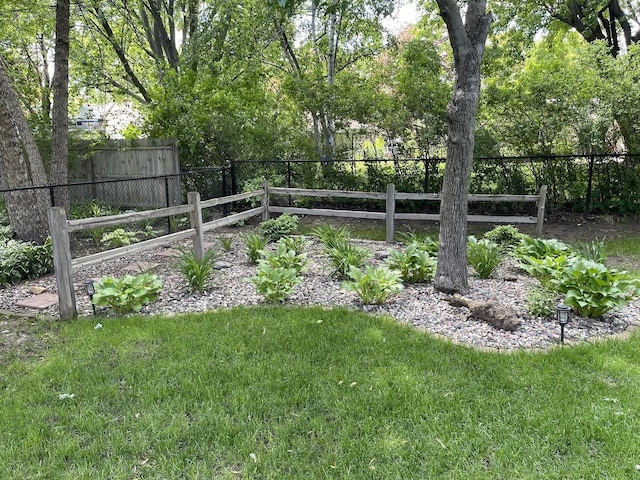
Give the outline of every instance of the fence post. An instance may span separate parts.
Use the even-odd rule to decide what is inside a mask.
[[[169,189],[169,182],[168,177],[164,177],[165,185],[165,204],[166,208],[171,206],[170,202]],[[167,229],[168,233],[173,233],[172,231],[172,227],[171,216],[167,216]]]
[[[269,185],[266,179],[262,184],[263,191],[262,200],[263,215],[262,216],[263,221],[267,221],[270,217],[269,206]]]
[[[540,237],[542,236],[545,212],[547,191],[547,185],[542,185],[540,191],[538,203],[538,207],[536,229],[536,237]]]
[[[188,192],[187,196],[189,204],[194,206],[194,210],[189,213],[190,219],[190,227],[196,230],[192,237],[195,260],[201,260],[204,256],[204,242],[202,224],[202,210],[200,204],[200,196],[199,192]]]
[[[395,209],[395,184],[387,184],[386,201],[386,243],[394,243],[394,231]]]
[[[53,261],[58,293],[59,307],[59,313],[61,320],[74,319],[77,315],[71,259],[69,236],[67,228],[67,222],[66,213],[64,209],[60,207],[53,207],[48,210],[48,219],[50,234],[52,239]]]
[[[585,210],[584,215],[585,221],[588,217],[589,211],[592,198],[593,172],[595,159],[593,153],[590,157],[589,165],[588,178],[587,190],[585,204]]]

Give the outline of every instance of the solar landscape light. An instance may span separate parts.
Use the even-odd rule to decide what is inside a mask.
[[[96,314],[96,308],[94,303],[93,302],[93,295],[95,294],[95,290],[94,281],[90,279],[83,281],[82,285],[85,293],[89,296],[92,307],[94,317]]]
[[[564,330],[566,326],[570,319],[570,307],[563,304],[559,304],[556,308],[556,318],[560,326],[561,330],[561,343],[564,343]]]

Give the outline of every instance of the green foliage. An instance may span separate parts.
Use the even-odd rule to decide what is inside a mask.
[[[407,283],[421,283],[433,279],[435,272],[437,260],[431,256],[428,250],[422,244],[415,241],[408,244],[404,251],[391,250],[389,258],[387,260],[389,267],[393,270],[400,271],[402,280]]]
[[[429,235],[425,233],[414,231],[416,230],[410,230],[407,232],[403,232],[399,233],[399,238],[401,243],[408,244],[416,243],[420,249],[427,251],[431,256],[436,256],[438,252],[438,242]]]
[[[264,258],[260,259],[256,275],[248,280],[256,286],[257,293],[264,297],[265,301],[269,303],[273,303],[282,302],[290,296],[297,285],[302,282],[299,269],[303,259],[294,259],[295,252],[288,250],[279,254],[269,255]]]
[[[263,250],[260,253],[262,258],[258,260],[259,265],[267,264],[274,268],[294,269],[298,274],[307,266],[308,262],[307,253],[296,253],[296,251],[288,248],[288,246],[284,243],[278,242],[276,245],[275,251]]]
[[[604,263],[606,259],[606,247],[605,238],[599,239],[597,238],[591,241],[581,241],[576,243],[575,248],[576,253],[583,258],[599,263]]]
[[[176,264],[177,268],[185,277],[188,283],[189,292],[203,292],[207,285],[213,272],[215,263],[219,256],[213,249],[209,249],[204,255],[202,259],[197,259],[193,250],[187,251],[181,249],[181,254]]]
[[[107,276],[103,276],[101,280],[95,284],[95,293],[93,297],[93,303],[97,306],[110,306],[117,314],[126,314],[136,312],[140,312],[143,306],[147,305],[156,300],[162,288],[162,283],[158,276],[149,272],[145,272],[135,276],[128,274],[120,278]]]
[[[287,250],[291,250],[298,254],[302,254],[307,247],[308,249],[309,243],[304,237],[294,237],[286,236],[288,237],[283,237],[276,243],[284,245]]]
[[[550,289],[554,289],[552,281],[561,277],[569,264],[575,261],[575,257],[563,255],[551,256],[541,258],[525,256],[520,257],[521,266],[526,272],[539,281],[543,288]]]
[[[0,239],[0,287],[5,287],[16,283],[24,279],[32,279],[53,271],[53,266],[52,243],[49,237],[42,246],[15,240]]]
[[[261,222],[258,227],[259,233],[271,242],[274,242],[285,236],[294,234],[298,228],[299,224],[299,216],[284,213],[278,217]]]
[[[138,235],[142,232],[136,231],[128,231],[122,228],[118,228],[114,230],[103,234],[100,242],[105,245],[109,247],[119,247],[128,245],[139,241]]]
[[[571,247],[565,243],[554,239],[542,239],[525,236],[516,247],[514,251],[514,255],[521,260],[528,258],[542,259],[546,257],[555,257],[563,255],[567,256],[572,253]]]
[[[0,224],[0,242],[5,242],[11,239],[13,235],[13,231],[11,227],[12,226]]]
[[[351,239],[352,230],[346,225],[336,227],[328,223],[324,223],[312,229],[312,233],[323,245],[326,251],[335,247]]]
[[[387,301],[391,295],[398,293],[403,289],[401,274],[398,270],[390,270],[388,267],[378,267],[366,266],[364,270],[351,265],[348,275],[352,280],[343,282],[343,288],[347,290],[356,292],[364,304],[381,304]]]
[[[640,281],[629,276],[627,272],[616,270],[590,260],[578,259],[566,267],[561,277],[553,278],[551,282],[557,290],[565,295],[564,303],[572,308],[579,316],[593,318],[599,317],[611,310],[622,308],[636,295],[640,294]]]
[[[557,292],[549,288],[539,287],[536,286],[527,292],[526,298],[527,306],[527,310],[532,316],[544,318],[550,317],[554,312],[556,306]]]
[[[243,236],[244,243],[247,249],[247,253],[250,263],[257,264],[261,254],[260,252],[266,248],[268,241],[264,236],[258,233],[254,232],[250,232]]]
[[[504,248],[508,248],[513,247],[520,243],[521,240],[527,236],[519,231],[518,228],[512,225],[500,225],[484,233],[483,238],[498,244]]]
[[[333,247],[326,250],[325,251],[329,258],[332,268],[332,274],[341,279],[346,278],[351,267],[361,267],[364,262],[370,255],[370,251],[363,247],[357,245],[350,241],[343,241],[342,243],[338,243]]]
[[[477,240],[475,236],[469,236],[467,244],[467,261],[475,270],[479,278],[483,279],[490,278],[497,266],[502,262],[503,256],[503,249],[500,245],[487,239],[483,239]]]
[[[220,238],[220,242],[221,246],[224,251],[228,252],[231,250],[233,238],[232,237],[224,236]]]

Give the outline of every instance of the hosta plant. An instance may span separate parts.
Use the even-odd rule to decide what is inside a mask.
[[[53,271],[52,239],[48,238],[43,245],[34,245],[30,243],[17,240],[0,240],[0,287],[5,287],[18,282],[24,279],[36,278],[49,272]]]
[[[363,269],[352,266],[348,274],[351,280],[343,282],[344,289],[356,292],[364,304],[381,304],[387,301],[390,296],[400,292],[403,288],[400,271],[392,270],[386,267],[377,267],[367,266]]]
[[[503,248],[508,249],[516,245],[528,235],[519,232],[518,228],[512,225],[500,225],[484,233],[483,238],[498,244],[502,246]]]
[[[283,302],[292,294],[294,289],[302,280],[298,271],[294,268],[287,268],[280,266],[274,266],[264,259],[260,259],[258,269],[256,275],[248,280],[255,285],[257,293],[263,296],[265,301],[269,303]]]
[[[262,258],[258,260],[259,265],[267,264],[275,268],[281,267],[287,269],[294,269],[298,274],[307,266],[308,262],[307,253],[302,253],[298,254],[293,250],[288,249],[286,244],[278,242],[274,251],[264,250],[260,252]]]
[[[105,276],[95,284],[95,293],[93,296],[93,303],[97,306],[106,306],[111,307],[117,314],[124,314],[136,312],[140,312],[143,306],[147,305],[156,300],[162,288],[162,283],[158,276],[152,273],[146,272],[135,276],[128,274],[120,278]]]
[[[564,303],[572,308],[576,314],[583,317],[596,318],[601,316],[611,310],[619,309],[626,305],[633,297],[640,294],[640,281],[631,277],[627,272],[617,270],[596,262],[584,259],[580,259],[568,265],[561,276],[550,281],[557,290],[565,295]]]
[[[298,216],[285,213],[278,217],[261,222],[258,227],[259,233],[269,241],[274,242],[285,236],[294,234],[298,228],[299,224],[299,218]]]
[[[219,256],[215,250],[209,249],[201,259],[197,259],[193,250],[181,250],[181,254],[177,261],[176,266],[186,279],[188,284],[188,289],[191,293],[204,291],[210,279],[213,272],[215,263]]]
[[[431,256],[437,256],[438,250],[438,242],[432,239],[428,234],[416,231],[417,230],[410,230],[406,232],[400,232],[398,235],[401,243],[408,245],[413,243],[417,243],[420,249],[427,251]]]
[[[572,255],[572,250],[570,246],[562,242],[555,239],[542,239],[524,236],[514,250],[514,255],[519,259],[523,257],[537,258],[540,259],[547,257],[555,257],[563,255],[568,256]]]
[[[540,258],[525,256],[519,257],[521,268],[533,277],[539,281],[543,288],[550,289],[556,289],[551,280],[559,278],[564,274],[566,267],[576,260],[575,257],[563,255],[551,256]]]
[[[476,272],[479,278],[484,279],[490,278],[496,268],[501,262],[503,258],[503,250],[500,245],[487,239],[482,239],[478,240],[473,236],[469,236],[467,244],[467,258],[468,264],[472,266]]]
[[[413,241],[407,245],[404,251],[391,250],[387,262],[390,268],[394,270],[400,271],[402,280],[407,283],[421,283],[432,279],[435,273],[436,265],[436,259],[430,255],[428,251],[417,241]]]
[[[303,237],[297,237],[287,236],[280,239],[277,243],[284,245],[287,250],[292,250],[297,254],[301,254],[309,247],[309,242]]]
[[[142,233],[138,231],[128,231],[122,228],[118,228],[114,230],[103,234],[100,240],[101,243],[109,247],[119,247],[129,245],[132,243],[137,243],[139,240],[138,235]]]

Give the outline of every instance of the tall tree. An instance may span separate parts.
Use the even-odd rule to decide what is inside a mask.
[[[489,30],[493,17],[486,9],[486,0],[467,0],[464,21],[457,0],[436,0],[442,17],[446,25],[454,57],[455,81],[452,98],[447,107],[447,157],[444,176],[440,212],[439,253],[434,285],[437,290],[444,292],[464,292],[468,290],[468,277],[466,256],[467,234],[467,200],[473,161],[474,135],[480,92],[482,59]]]
[[[69,60],[70,5],[70,0],[58,0],[56,6],[56,37],[53,82],[52,136],[52,151],[49,177],[51,184],[66,184],[68,180],[68,122]],[[67,188],[59,188],[54,190],[54,202],[56,206],[62,207],[69,212],[69,193]]]
[[[41,156],[21,108],[18,97],[7,75],[4,61],[0,56],[0,133],[0,186],[7,189],[26,188],[4,195],[10,222],[17,238],[27,241],[43,242],[48,235],[47,211],[50,206],[49,193],[46,189],[33,189],[28,187],[47,185],[47,180]]]

